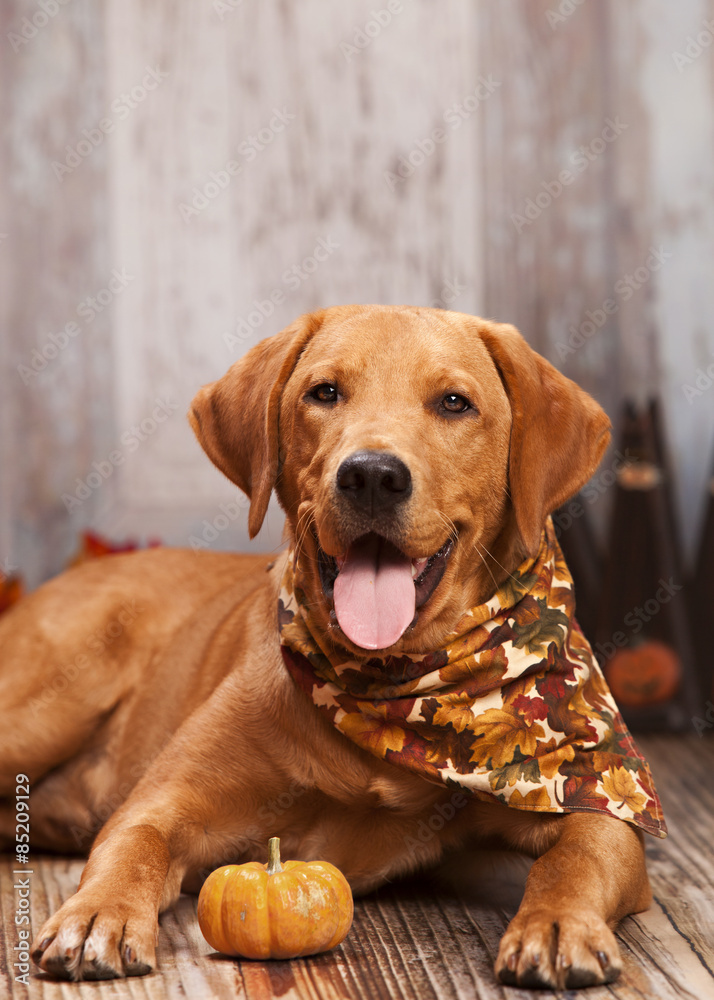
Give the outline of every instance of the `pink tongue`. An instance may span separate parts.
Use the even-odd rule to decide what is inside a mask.
[[[355,645],[365,649],[384,649],[395,643],[413,620],[415,613],[415,588],[412,576],[411,560],[387,541],[374,534],[356,540],[350,547],[334,584],[334,607],[340,628]]]

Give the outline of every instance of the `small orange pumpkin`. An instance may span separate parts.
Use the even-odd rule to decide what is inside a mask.
[[[256,959],[287,959],[327,951],[340,943],[349,931],[353,917],[353,901],[350,886],[342,873],[328,862],[287,861],[281,865],[278,837],[269,840],[269,858],[267,866],[256,862],[224,866],[211,873],[201,889],[198,902],[198,918],[200,929],[210,945],[224,954]]]
[[[675,695],[680,685],[682,670],[681,661],[673,649],[660,641],[648,640],[630,648],[620,649],[605,666],[605,675],[616,701],[623,706],[640,707],[666,702]]]

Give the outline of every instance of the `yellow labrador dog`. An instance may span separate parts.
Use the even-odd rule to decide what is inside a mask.
[[[76,567],[43,586],[0,618],[0,796],[0,846],[15,841],[11,801],[19,774],[31,784],[32,848],[75,851],[95,838],[79,889],[36,934],[32,956],[44,972],[75,980],[145,974],[154,966],[158,915],[197,873],[232,861],[265,860],[268,837],[280,835],[285,857],[330,860],[344,872],[356,893],[440,860],[445,851],[485,839],[536,857],[519,912],[504,935],[495,971],[505,983],[564,988],[612,981],[621,967],[613,931],[620,918],[649,906],[642,829],[663,832],[645,764],[608,706],[610,697],[572,616],[572,591],[546,518],[592,476],[609,439],[609,422],[596,402],[531,350],[514,328],[452,312],[410,307],[350,306],[316,311],[258,345],[193,400],[190,421],[209,458],[250,497],[249,531],[258,533],[274,488],[286,515],[287,551],[276,558],[156,548]]]

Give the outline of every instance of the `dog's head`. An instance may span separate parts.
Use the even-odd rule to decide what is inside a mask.
[[[198,439],[214,463],[250,497],[249,530],[252,537],[259,531],[274,487],[286,515],[313,613],[333,641],[363,656],[365,648],[414,653],[436,648],[466,610],[486,599],[525,556],[536,553],[545,517],[581,487],[593,473],[609,441],[609,420],[595,401],[533,351],[514,328],[457,313],[424,308],[353,306],[328,309],[304,316],[283,331],[255,346],[218,381],[201,389],[193,400],[190,418]]]

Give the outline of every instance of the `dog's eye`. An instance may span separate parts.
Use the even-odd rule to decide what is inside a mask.
[[[461,395],[456,393],[448,393],[442,398],[441,405],[443,409],[450,413],[462,413],[471,408],[467,399]]]
[[[326,403],[336,402],[338,398],[338,392],[337,388],[334,384],[325,382],[317,385],[310,391],[309,396],[319,402]]]

